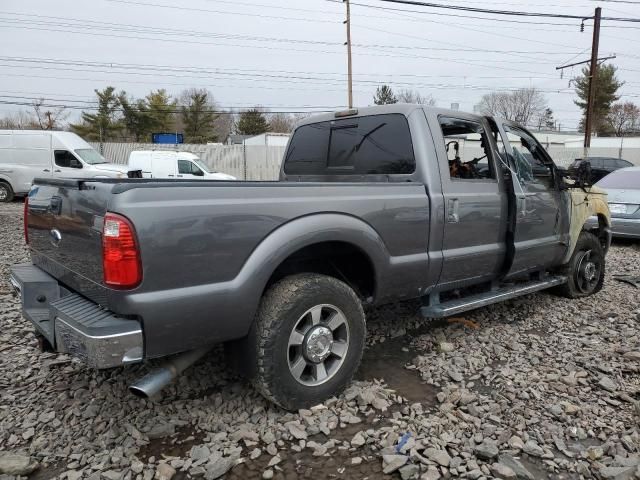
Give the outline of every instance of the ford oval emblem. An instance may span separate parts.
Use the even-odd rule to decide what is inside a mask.
[[[62,238],[61,232],[57,229],[56,230],[55,228],[50,230],[49,235],[50,233],[50,239],[51,243],[53,246],[58,247],[60,242]]]

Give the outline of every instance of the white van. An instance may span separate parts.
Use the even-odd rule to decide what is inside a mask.
[[[194,179],[217,180],[237,180],[234,176],[218,172],[211,172],[203,162],[194,154],[189,152],[177,151],[148,150],[146,151],[134,151],[130,153],[128,162],[130,170],[141,170],[143,178],[175,178]]]
[[[29,192],[34,178],[52,177],[57,178],[126,178],[128,170],[126,165],[109,164],[95,149],[76,134],[70,132],[29,130],[0,130],[0,202],[10,202],[15,195],[24,195]]]

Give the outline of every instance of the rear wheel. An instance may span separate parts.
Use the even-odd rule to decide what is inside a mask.
[[[568,282],[556,288],[556,291],[560,294],[569,298],[578,298],[588,296],[601,290],[603,286],[605,271],[605,258],[603,250],[599,240],[593,233],[581,232],[570,260],[568,264],[564,266],[563,272],[568,278]]]
[[[11,187],[7,182],[1,181],[0,182],[0,202],[10,202],[12,201],[14,197],[14,193]]]
[[[366,332],[365,319],[360,300],[348,285],[332,277],[315,274],[301,274],[288,277],[273,285],[263,297],[255,324],[252,332],[256,366],[253,381],[254,385],[265,397],[284,408],[291,410],[312,406],[340,392],[350,382],[361,360]]]

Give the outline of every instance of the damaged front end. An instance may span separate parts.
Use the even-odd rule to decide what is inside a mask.
[[[563,202],[569,214],[569,245],[562,263],[568,262],[572,255],[581,232],[588,231],[596,235],[599,239],[605,255],[610,246],[612,237],[611,228],[611,216],[607,201],[607,195],[606,191],[596,186],[588,186],[583,183],[580,178],[563,178],[564,186],[562,193]]]

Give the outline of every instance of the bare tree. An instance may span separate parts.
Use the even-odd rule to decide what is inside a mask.
[[[494,92],[484,95],[478,105],[480,112],[486,115],[498,116],[508,120],[517,122],[524,125],[531,125],[536,117],[537,118],[543,113],[547,107],[547,101],[543,94],[535,88],[524,88],[509,92]]]
[[[2,118],[0,118],[0,129],[12,129],[16,130],[29,129],[38,129],[39,127],[37,122],[29,112],[21,110],[14,112],[8,114]]]
[[[406,90],[400,90],[396,96],[399,102],[404,103],[416,104],[420,104],[430,106],[434,106],[436,102],[432,95],[422,96],[418,91],[414,90],[404,89]]]
[[[615,136],[620,137],[633,132],[640,130],[640,108],[632,102],[627,102],[623,103],[617,103],[612,106],[606,118]]]
[[[294,124],[294,118],[291,114],[280,112],[275,113],[268,114],[268,120],[270,127],[270,132],[277,133],[289,133],[292,131]]]
[[[65,107],[60,107],[50,108],[46,107],[44,97],[33,101],[33,109],[37,123],[42,130],[54,130],[64,128],[64,123],[70,114]]]

